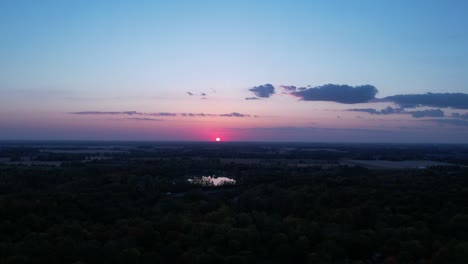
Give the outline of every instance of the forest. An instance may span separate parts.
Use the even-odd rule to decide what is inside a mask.
[[[271,165],[222,163],[217,159],[198,160],[174,157],[165,159],[144,161],[138,160],[116,165],[103,162],[69,163],[61,167],[0,166],[0,263],[82,263],[274,263],[468,263],[468,170],[463,167],[433,167],[422,170],[371,170],[357,166],[339,166],[327,169],[319,167],[293,168]],[[213,186],[194,185],[187,181],[188,177],[213,174],[236,178],[236,184]]]

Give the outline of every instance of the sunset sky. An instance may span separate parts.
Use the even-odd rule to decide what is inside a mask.
[[[440,143],[468,143],[468,1],[386,1],[251,1],[46,1],[0,0],[0,140],[149,140],[214,141],[217,136],[226,141],[379,142]]]

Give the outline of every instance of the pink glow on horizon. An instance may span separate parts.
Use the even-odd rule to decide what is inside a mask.
[[[456,141],[463,141],[464,137],[463,130],[453,129],[447,129],[450,125],[441,126],[433,123],[412,119],[406,116],[397,119],[391,116],[380,116],[361,119],[344,112],[343,118],[337,118],[335,113],[333,118],[312,117],[308,118],[301,117],[291,118],[268,116],[257,118],[217,117],[154,117],[161,120],[128,119],[134,116],[89,116],[39,112],[32,114],[1,114],[0,132],[4,139],[51,139],[62,140],[66,139],[91,140],[151,140],[190,141],[213,141],[218,137],[223,141],[325,141],[344,142],[348,141],[361,142],[368,141],[383,142],[452,142],[445,139],[441,134]]]

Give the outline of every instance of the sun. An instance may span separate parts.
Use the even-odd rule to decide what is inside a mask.
[[[218,142],[222,140],[218,137],[215,139],[217,143]]]

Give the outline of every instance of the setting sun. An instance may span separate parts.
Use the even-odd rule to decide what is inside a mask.
[[[215,140],[218,142],[221,141],[221,140],[218,136]]]

